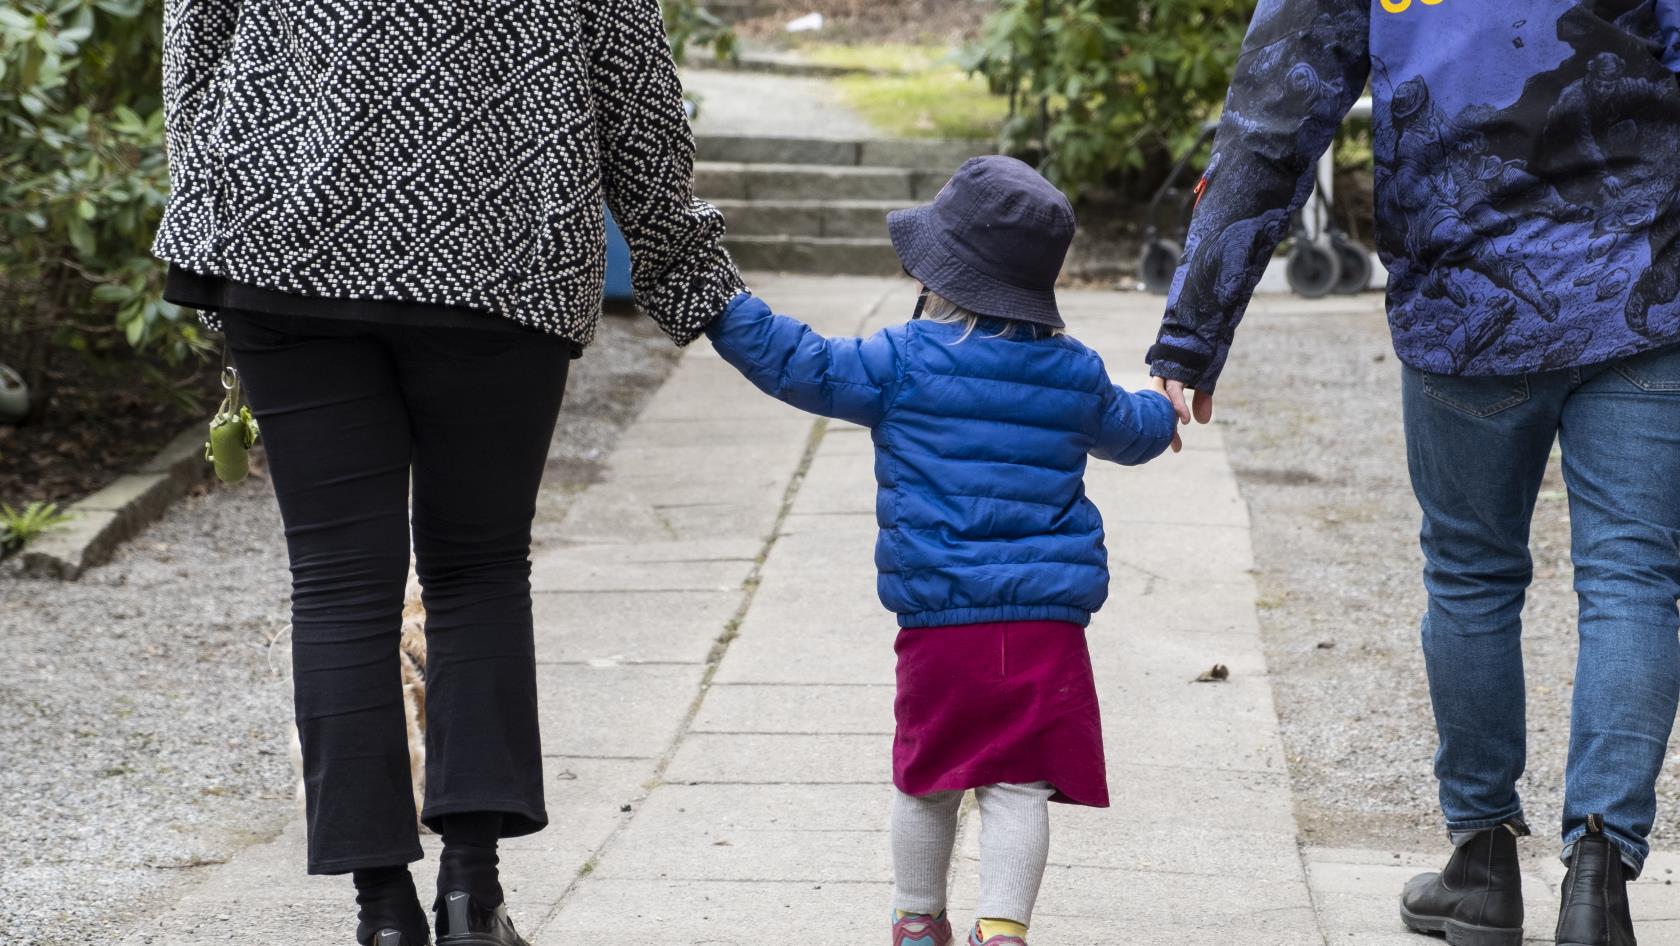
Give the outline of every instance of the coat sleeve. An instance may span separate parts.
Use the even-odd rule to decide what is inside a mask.
[[[1129,466],[1140,465],[1156,458],[1171,445],[1176,417],[1168,399],[1154,391],[1131,393],[1116,385],[1110,385],[1109,394],[1105,401],[1098,436],[1089,454],[1094,458]]]
[[[894,329],[884,330],[869,338],[825,338],[799,320],[773,313],[763,301],[744,294],[731,303],[724,314],[706,330],[719,354],[762,391],[802,410],[871,427],[881,423],[898,385],[898,342]]]
[[[217,96],[217,76],[231,51],[242,0],[166,0],[163,12],[163,101],[165,109],[166,143],[172,175],[172,188],[185,188],[194,177],[184,172],[194,167],[198,159],[199,125],[211,112]]]
[[[1370,0],[1261,0],[1240,55],[1180,267],[1171,290],[1159,340],[1147,356],[1154,375],[1176,380],[1208,393],[1213,390],[1251,296],[1293,218],[1313,192],[1315,164],[1328,147],[1348,110],[1364,91],[1369,73]]]
[[[1671,70],[1680,73],[1680,0],[1656,0],[1656,9],[1662,46],[1662,57],[1665,63]]]
[[[682,98],[682,90],[662,20],[659,0],[585,0],[579,3],[590,60],[590,79],[607,201],[632,250],[636,302],[681,346],[694,340],[732,298],[744,290],[744,283],[722,242],[725,225],[719,210],[693,196],[695,145]]]

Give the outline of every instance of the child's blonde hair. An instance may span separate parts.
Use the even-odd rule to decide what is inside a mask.
[[[927,289],[923,316],[931,321],[942,324],[963,325],[964,331],[952,344],[959,344],[967,340],[987,317],[978,314]],[[1002,318],[994,318],[1003,325],[997,333],[987,337],[1012,339],[1023,333],[1028,337],[1035,340],[1042,337],[1057,337],[1064,334],[1064,330],[1027,322]]]

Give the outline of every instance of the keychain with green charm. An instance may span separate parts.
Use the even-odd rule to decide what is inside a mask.
[[[259,435],[258,425],[245,399],[241,380],[237,370],[224,358],[222,385],[226,394],[209,426],[209,438],[205,448],[205,459],[211,463],[219,480],[229,484],[238,483],[249,475],[249,451],[257,442]]]

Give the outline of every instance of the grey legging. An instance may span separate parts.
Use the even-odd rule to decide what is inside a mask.
[[[1048,782],[1025,784],[999,784],[976,789],[981,819],[981,890],[977,913],[980,918],[1008,920],[1029,925],[1048,858],[1049,832],[1049,800],[1055,791]],[[909,913],[937,915],[946,909],[947,885],[963,792],[953,791],[917,797],[897,791],[893,808],[892,833],[895,876],[894,909]]]

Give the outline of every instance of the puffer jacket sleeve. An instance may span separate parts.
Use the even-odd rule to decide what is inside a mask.
[[[1165,397],[1153,391],[1133,393],[1111,384],[1104,406],[1098,434],[1090,455],[1098,459],[1129,466],[1143,464],[1157,457],[1171,445],[1176,417],[1170,403]]]
[[[882,422],[899,381],[898,343],[894,329],[886,329],[869,338],[825,338],[799,320],[776,314],[762,300],[744,294],[732,302],[723,315],[706,330],[721,356],[764,392],[802,410],[871,427]]]
[[[682,99],[682,90],[663,25],[659,0],[578,0],[590,59],[590,78],[607,201],[632,250],[636,301],[679,346],[693,341],[734,296],[745,290],[744,283],[722,242],[726,224],[717,209],[693,196],[695,146]]]

